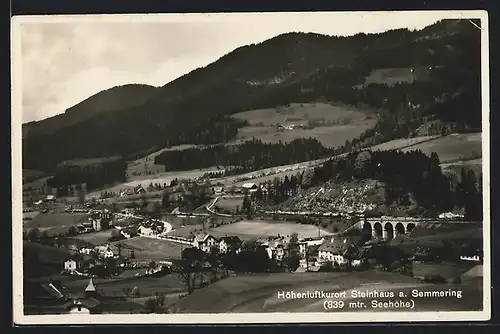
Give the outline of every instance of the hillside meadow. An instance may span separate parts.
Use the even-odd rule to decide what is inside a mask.
[[[462,159],[466,160],[468,159],[481,157],[482,151],[482,137],[481,133],[464,133],[460,134],[453,134],[428,141],[403,149],[403,151],[421,150],[425,155],[431,155],[433,151],[437,153],[440,159],[441,163],[451,162]]]
[[[363,111],[352,107],[340,106],[324,103],[306,103],[302,104],[292,104],[288,107],[269,109],[263,109],[247,111],[235,114],[231,117],[246,120],[250,125],[238,130],[237,142],[256,138],[268,143],[289,142],[298,138],[317,138],[325,147],[336,147],[344,144],[346,140],[350,140],[357,137],[366,130],[372,127],[376,121],[370,111]],[[284,126],[297,126],[302,125],[306,128],[296,127],[290,130],[277,130],[278,123]]]

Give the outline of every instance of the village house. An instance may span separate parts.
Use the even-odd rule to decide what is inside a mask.
[[[115,255],[111,249],[110,245],[108,244],[105,245],[97,246],[96,245],[95,250],[100,258],[108,259],[109,258],[114,258],[115,256]]]
[[[235,249],[237,254],[240,250],[240,247],[242,243],[239,237],[235,236],[226,236],[221,238],[220,238],[218,246],[219,246],[219,252],[223,254],[228,252],[231,249]]]
[[[282,261],[285,255],[286,251],[285,246],[282,244],[277,244],[273,250],[273,255],[274,259],[278,261]]]
[[[257,191],[258,187],[255,183],[251,182],[247,182],[249,183],[244,183],[241,187],[244,192],[247,192],[252,193]]]
[[[306,256],[307,249],[314,246],[320,246],[324,241],[324,237],[319,237],[315,238],[306,238],[299,240],[299,251],[302,258],[305,258]]]
[[[258,244],[266,250],[270,259],[274,259],[280,262],[284,258],[286,251],[286,247],[287,241],[282,237],[272,237],[264,239],[262,238],[257,240],[257,244]]]
[[[78,264],[76,260],[74,259],[69,259],[64,262],[64,271],[71,272],[71,273],[75,272],[78,268]]]
[[[119,196],[121,197],[133,195],[146,193],[146,190],[141,186],[143,185],[138,185],[138,186],[131,188],[133,187],[120,191]]]
[[[210,253],[211,249],[214,247],[218,246],[217,241],[213,236],[204,232],[202,232],[195,235],[193,242],[193,247],[197,248],[207,253]]]
[[[220,195],[224,193],[224,187],[220,186],[216,186],[212,187],[212,193],[215,195]]]
[[[112,221],[113,217],[113,213],[108,210],[105,209],[104,211],[92,212],[89,219],[92,224],[92,228],[96,231],[99,231],[103,229],[103,225],[110,225]]]
[[[325,240],[318,250],[318,262],[330,262],[339,264],[343,264],[347,262],[347,261],[344,255],[348,249],[357,243],[359,240],[359,238],[352,237],[333,237],[329,239]]]

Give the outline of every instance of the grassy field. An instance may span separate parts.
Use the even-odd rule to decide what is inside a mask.
[[[250,125],[242,128],[238,131],[237,141],[247,140],[253,137],[258,138],[265,142],[275,143],[280,141],[284,142],[288,142],[298,138],[306,138],[311,137],[316,138],[328,147],[337,146],[344,144],[346,140],[353,139],[375,124],[375,119],[368,116],[366,112],[349,107],[338,106],[322,103],[309,103],[305,104],[293,104],[284,110],[279,112],[275,109],[264,109],[241,112],[232,116],[239,119],[247,120]],[[276,128],[276,124],[280,124],[288,126],[297,125],[315,125],[310,129],[304,129],[296,128],[292,130],[280,131]]]
[[[209,313],[282,312],[326,312],[323,305],[325,298],[302,298],[294,299],[278,297],[278,291],[311,292],[318,291],[339,293],[338,297],[329,299],[344,301],[345,308],[328,310],[332,312],[379,311],[397,311],[402,312],[403,310],[372,308],[371,300],[387,301],[392,300],[409,300],[413,289],[421,291],[436,291],[443,290],[444,286],[431,285],[423,283],[418,279],[393,273],[368,271],[366,272],[338,273],[300,273],[278,274],[265,274],[231,277],[213,284],[182,299],[171,307],[173,313]],[[449,284],[444,287],[462,291],[462,298],[453,297],[431,298],[414,298],[415,308],[407,311],[421,311],[480,310],[482,306],[482,283],[477,280],[468,284],[455,285]],[[353,298],[353,291],[368,293],[376,291],[394,291],[396,298]],[[361,301],[368,307],[357,309],[348,307],[349,302]],[[399,291],[406,293],[406,297],[399,297]]]
[[[184,285],[175,274],[161,277],[145,277],[130,279],[94,279],[94,282],[98,291],[104,296],[124,295],[124,290],[128,288],[130,292],[135,286],[139,289],[141,297],[152,296],[157,292],[160,293],[167,293],[178,292],[184,290]],[[73,280],[64,283],[70,293],[76,295],[82,294],[88,284],[88,278],[85,279]]]
[[[86,220],[88,215],[84,214],[74,213],[76,214],[62,213],[42,213],[37,215],[32,219],[23,221],[23,227],[26,229],[37,227],[41,230],[43,229],[47,230],[51,228],[64,228],[67,230],[72,226],[80,224],[85,220]]]
[[[240,210],[241,209],[243,204],[243,198],[219,198],[216,203],[215,206],[216,207],[229,212],[234,212],[238,206]]]
[[[391,68],[377,69],[372,71],[369,76],[365,77],[365,85],[374,83],[379,84],[385,84],[389,86],[399,83],[410,83],[416,80],[428,80],[430,72],[429,66],[419,66],[414,68],[412,73],[410,68]]]
[[[113,243],[112,246],[113,251],[117,250],[117,244],[119,243],[126,249],[133,249],[135,254],[136,260],[163,260],[180,258],[182,250],[188,246],[164,240],[144,237],[136,237]]]
[[[454,161],[460,159],[465,159],[473,157],[478,158],[482,152],[482,139],[481,133],[470,133],[468,134],[453,134],[430,141],[415,145],[402,151],[420,150],[425,154],[429,155],[433,152],[436,152],[439,156],[441,162],[444,163]]]
[[[183,227],[175,228],[170,232],[167,234],[170,236],[174,236],[178,237],[189,238],[192,233],[195,234],[200,231],[202,231],[204,227],[203,226],[202,224],[196,224],[194,225],[190,225]]]
[[[250,239],[271,236],[276,236],[279,234],[283,236],[291,235],[293,233],[297,233],[300,238],[313,237],[318,236],[318,228],[314,226],[289,222],[291,223],[258,221],[241,221],[236,223],[225,225],[215,228],[209,229],[208,232],[216,237],[221,237],[227,235],[236,235],[243,239]],[[321,235],[327,235],[332,234],[321,229]]]
[[[72,238],[82,240],[89,243],[93,245],[102,245],[107,243],[109,238],[111,237],[112,229],[108,230],[107,230],[96,232],[80,234]]]
[[[185,226],[198,225],[202,224],[205,219],[207,218],[203,217],[196,217],[192,218],[186,217],[182,217],[171,215],[163,215],[162,214],[161,219],[170,223],[173,227],[174,228],[180,228]]]

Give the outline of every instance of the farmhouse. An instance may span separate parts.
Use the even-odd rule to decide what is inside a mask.
[[[346,263],[345,254],[348,249],[357,243],[359,238],[353,237],[332,237],[331,239],[325,240],[318,250],[318,254],[319,262],[331,262],[341,264]]]
[[[258,187],[255,183],[249,182],[247,183],[245,183],[240,187],[244,190],[242,191],[247,191],[251,193],[257,191]]]
[[[237,253],[240,249],[240,247],[242,243],[239,237],[237,236],[226,236],[219,239],[219,252],[222,253],[227,253],[230,249],[234,249]]]
[[[76,260],[74,259],[69,259],[64,262],[64,271],[73,272],[77,270],[78,266],[78,264]]]
[[[112,258],[115,256],[109,244],[105,244],[107,245],[97,246],[96,246],[95,250],[100,258],[102,258],[107,259]]]
[[[224,193],[224,187],[220,186],[215,186],[213,187],[212,188],[212,193],[215,195],[219,195],[223,193]]]
[[[204,232],[202,232],[194,236],[193,245],[194,247],[199,249],[207,253],[209,253],[213,247],[217,246],[217,240],[212,236],[211,235]]]
[[[324,238],[322,237],[319,237],[315,238],[306,238],[299,240],[299,251],[301,255],[304,258],[306,256],[306,252],[308,248],[315,246],[319,246],[324,243]]]
[[[284,240],[282,236],[277,238],[268,238],[267,240],[263,239],[261,239],[257,240],[257,243],[262,247],[264,247],[270,259],[274,258],[278,261],[282,260],[286,252],[286,245],[288,241]]]

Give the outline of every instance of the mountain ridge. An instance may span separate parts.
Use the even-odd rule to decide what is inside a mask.
[[[126,155],[156,147],[168,146],[189,143],[193,144],[194,128],[198,129],[201,123],[206,125],[206,131],[210,133],[212,124],[206,120],[230,124],[231,120],[224,117],[238,112],[255,109],[270,108],[293,102],[308,102],[325,95],[329,101],[338,101],[350,104],[361,102],[374,106],[382,102],[375,100],[384,94],[402,95],[397,91],[403,90],[418,97],[420,91],[414,87],[401,85],[394,88],[380,87],[376,85],[357,91],[351,87],[362,82],[371,71],[387,65],[408,67],[425,63],[432,59],[434,65],[442,61],[451,61],[446,73],[437,72],[437,80],[444,80],[442,76],[462,67],[469,71],[459,78],[465,85],[469,85],[473,65],[462,66],[464,59],[473,64],[474,57],[467,56],[467,47],[475,47],[477,28],[462,20],[458,24],[442,21],[421,30],[414,31],[399,29],[377,34],[359,34],[347,37],[331,37],[315,34],[291,33],[283,34],[257,44],[240,47],[207,66],[199,68],[155,90],[153,94],[142,103],[136,103],[121,109],[118,118],[116,113],[101,113],[72,126],[60,129],[46,136],[36,136],[23,143],[25,168],[50,170],[57,162],[76,157],[96,157],[110,155]],[[58,147],[58,156],[47,159],[47,150],[52,150],[54,146]],[[452,54],[439,40],[445,38],[445,43],[455,50]],[[393,108],[401,102],[395,97],[390,106],[381,106]],[[280,82],[271,82],[280,75],[289,76]],[[66,146],[68,136],[79,139]],[[98,146],[89,148],[88,142],[99,142]],[[258,85],[254,82],[267,81],[272,83]],[[304,87],[313,92],[303,93]],[[365,101],[368,96],[372,101]]]
[[[74,125],[99,115],[100,113],[123,109],[129,106],[140,105],[152,96],[152,92],[159,88],[154,86],[143,84],[126,84],[115,86],[99,92],[66,109],[65,112],[60,114],[37,121],[28,122],[23,124],[23,136],[28,134],[33,135],[42,135],[49,134],[62,128]]]

